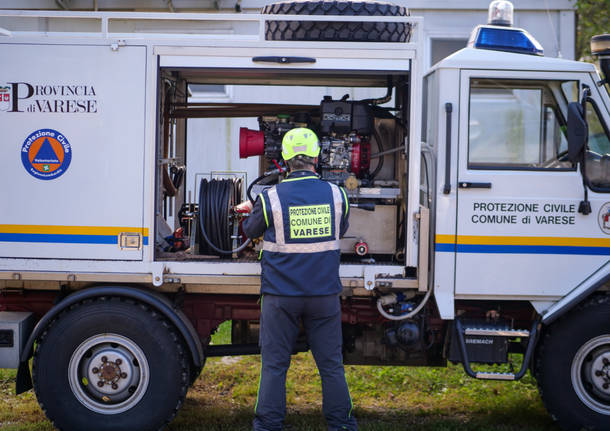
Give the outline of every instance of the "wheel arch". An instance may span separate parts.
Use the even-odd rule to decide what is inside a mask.
[[[609,345],[607,339],[608,318],[610,310],[610,291],[602,291],[596,288],[555,319],[550,324],[542,326],[541,333],[530,369],[537,382],[541,397],[547,411],[566,429],[606,429],[608,415],[610,411],[607,400],[604,413],[591,408],[590,404],[577,393],[577,384],[573,375],[567,384],[562,385],[560,390],[556,387],[550,389],[548,385],[574,372],[574,367],[580,351],[593,340],[598,339],[602,336],[606,339],[605,344]],[[597,333],[584,333],[585,337],[576,337],[582,328],[587,326],[596,328]],[[573,392],[574,401],[565,403],[565,405],[558,404],[561,398]],[[577,407],[581,411],[580,415],[570,417],[567,412],[577,411]],[[601,419],[605,425],[595,422],[598,414],[604,415]],[[554,365],[544,358],[555,357]],[[580,380],[584,379],[585,374],[580,371]],[[580,384],[580,393],[587,393]],[[557,360],[557,356],[565,356],[565,359]],[[563,363],[564,370],[556,369]],[[582,363],[576,363],[576,367],[582,367]],[[590,395],[584,397],[590,400]]]
[[[543,314],[541,323],[545,326],[548,326],[564,315],[575,308],[586,300],[606,284],[610,283],[610,262],[608,262],[600,268],[560,300],[554,304],[547,310]]]
[[[192,363],[196,370],[201,370],[205,360],[203,349],[196,330],[183,312],[175,307],[168,298],[156,292],[135,287],[119,286],[99,286],[85,289],[71,294],[67,296],[49,310],[38,322],[29,337],[20,355],[21,361],[18,369],[16,383],[16,393],[19,394],[33,388],[28,362],[33,353],[33,347],[35,342],[49,324],[63,311],[73,305],[85,300],[103,297],[118,297],[131,299],[144,304],[154,309],[165,317],[176,329],[182,337],[191,355]]]
[[[540,322],[541,324],[539,337],[536,348],[534,352],[530,366],[530,369],[533,376],[535,373],[535,365],[539,355],[538,348],[541,341],[546,331],[548,331],[553,324],[561,319],[577,308],[598,293],[604,293],[599,290],[605,285],[610,283],[610,268],[608,263],[601,268],[602,272],[598,271],[574,289],[567,295],[544,312],[542,314]],[[606,294],[610,294],[610,291]]]

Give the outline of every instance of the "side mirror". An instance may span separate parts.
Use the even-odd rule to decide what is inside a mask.
[[[577,102],[571,102],[568,106],[568,119],[567,123],[568,133],[568,159],[575,164],[581,160],[581,156],[584,150],[587,137],[588,137],[588,126],[584,116],[583,106]]]

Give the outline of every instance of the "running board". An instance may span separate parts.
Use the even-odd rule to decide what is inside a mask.
[[[529,337],[530,332],[526,330],[505,330],[507,329],[499,330],[491,329],[469,328],[464,329],[464,335],[481,336],[490,336],[513,337]]]
[[[509,381],[516,380],[516,375],[512,373],[487,372],[476,372],[475,377],[475,378],[479,379],[488,380],[505,380]]]
[[[466,373],[471,377],[484,380],[501,380],[508,381],[521,379],[525,374],[532,356],[534,349],[539,319],[535,320],[530,331],[524,330],[472,328],[463,328],[460,320],[458,317],[455,321],[455,329],[457,336],[462,365]],[[472,370],[468,356],[464,335],[479,336],[490,336],[514,338],[517,337],[529,338],[526,350],[524,354],[523,361],[521,368],[516,374],[512,373],[482,372],[476,372]]]

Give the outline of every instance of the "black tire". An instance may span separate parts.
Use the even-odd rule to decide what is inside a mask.
[[[600,295],[592,298],[549,327],[542,336],[536,355],[535,372],[540,394],[547,409],[564,430],[610,430],[610,389],[603,389],[604,381],[610,386],[610,296]],[[604,367],[604,360],[609,363]],[[599,370],[599,375],[594,373]]]
[[[265,26],[265,40],[322,41],[371,42],[408,42],[411,34],[411,25],[407,23],[393,22],[350,22],[316,21],[266,21]],[[304,1],[280,2],[265,6],[262,10],[261,14],[288,15],[373,16],[409,16],[408,10],[404,7],[382,2],[368,1],[320,0],[318,1]]]
[[[117,298],[102,298],[74,305],[53,321],[38,340],[33,363],[34,388],[41,408],[56,427],[65,431],[111,431],[160,430],[175,416],[185,397],[189,383],[190,369],[183,343],[174,329],[157,313],[140,304]]]

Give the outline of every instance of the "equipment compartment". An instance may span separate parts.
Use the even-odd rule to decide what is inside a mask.
[[[232,207],[249,196],[253,201],[263,189],[283,180],[287,172],[281,156],[281,139],[287,131],[296,127],[308,127],[315,131],[320,141],[321,150],[316,170],[321,178],[344,187],[349,196],[351,208],[350,227],[341,244],[342,262],[398,264],[403,263],[405,254],[406,172],[405,142],[407,134],[408,73],[349,73],[337,71],[275,71],[191,68],[161,68],[159,84],[159,119],[157,155],[157,208],[155,252],[157,260],[229,260],[235,262],[252,262],[257,258],[261,240],[247,241],[240,228],[240,221],[248,215],[236,213]],[[233,102],[199,102],[189,95],[202,86],[206,88],[232,88]],[[310,89],[305,105],[289,103],[291,88],[306,86]],[[188,121],[205,121],[210,134],[187,136]],[[245,169],[232,169],[237,153],[245,162]],[[228,154],[222,163],[216,163],[218,151]]]

